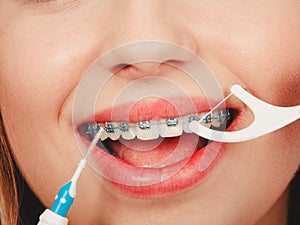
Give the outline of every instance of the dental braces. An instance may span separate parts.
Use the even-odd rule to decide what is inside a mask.
[[[138,128],[141,130],[146,130],[151,128],[151,126],[160,125],[164,124],[168,127],[175,127],[180,124],[191,123],[192,121],[196,121],[202,124],[207,127],[212,125],[217,128],[223,126],[230,118],[230,114],[229,109],[222,109],[217,113],[213,114],[213,113],[209,114],[203,113],[199,115],[192,115],[188,117],[187,121],[183,121],[179,118],[173,117],[166,119],[163,122],[159,121],[152,122],[149,120],[144,120],[140,121],[135,124],[123,123],[125,122],[117,123],[107,122],[103,123],[97,122],[88,123],[86,134],[90,135],[94,135],[102,128],[108,133],[113,133],[117,130],[124,132],[129,131],[130,128]]]

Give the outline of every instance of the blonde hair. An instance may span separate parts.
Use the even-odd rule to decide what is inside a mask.
[[[9,148],[8,140],[6,135],[2,118],[1,113],[0,114],[0,225],[16,225],[18,221],[19,206],[18,201],[17,187],[15,177],[14,166],[11,154]]]

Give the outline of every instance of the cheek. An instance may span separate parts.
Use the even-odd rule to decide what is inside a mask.
[[[25,112],[28,119],[31,116],[38,119],[40,115],[47,113],[49,117],[53,117],[55,111],[57,112],[59,103],[61,102],[61,98],[66,87],[66,82],[63,82],[64,76],[60,65],[54,61],[55,57],[59,57],[59,55],[54,55],[50,53],[50,49],[36,45],[33,40],[29,40],[25,37],[21,39],[17,39],[13,36],[7,36],[7,38],[12,38],[13,41],[10,41],[11,46],[17,46],[12,49],[3,47],[0,50],[3,53],[0,59],[1,75],[1,83],[5,85],[2,90],[2,96],[3,100],[0,102],[5,102],[6,107],[12,117],[17,120],[22,116],[24,120]],[[3,46],[7,46],[5,42]],[[31,49],[29,52],[27,48]]]
[[[217,19],[217,23],[204,31],[213,29],[217,32],[209,36],[211,40],[209,47],[212,52],[218,59],[223,64],[256,95],[266,101],[283,106],[289,106],[299,104],[300,91],[299,87],[300,81],[300,43],[298,40],[300,35],[299,4],[288,4],[284,2],[275,1],[274,5],[270,8],[269,1],[262,3],[254,8],[252,4],[246,10],[243,2],[240,4],[243,8],[239,10],[224,10],[222,18]]]
[[[294,71],[287,70],[282,72],[282,76],[278,75],[278,77],[274,77],[273,85],[274,89],[274,99],[278,99],[278,105],[283,106],[293,106],[300,105],[300,97],[299,99],[300,93],[300,63],[296,67],[291,66],[290,68],[298,68],[298,70]],[[299,51],[300,53],[300,48]]]
[[[3,111],[3,117],[12,149],[16,157],[16,161],[22,166],[21,170],[26,178],[41,177],[42,172],[37,170],[32,165],[42,166],[44,168],[52,168],[51,160],[45,164],[45,159],[49,159],[62,152],[61,144],[66,138],[66,122],[71,121],[71,108],[65,105],[71,105],[71,100],[75,88],[85,70],[93,59],[95,52],[90,51],[92,44],[88,42],[80,44],[78,39],[77,43],[73,38],[63,38],[64,36],[71,37],[76,36],[74,31],[70,29],[59,28],[58,19],[51,22],[39,22],[37,18],[25,17],[11,22],[4,35],[0,35],[0,104]],[[76,146],[70,146],[70,151],[78,153]],[[66,145],[69,146],[73,143],[71,137]],[[31,180],[29,182],[38,182],[44,178]],[[65,117],[61,117],[63,112]],[[32,28],[32,24],[36,24]]]
[[[62,24],[61,20],[56,19],[52,19],[51,23],[46,21],[39,21],[40,18],[30,17],[28,16],[11,22],[4,35],[0,37],[0,57],[1,105],[5,105],[9,114],[13,118],[20,123],[24,122],[24,113],[27,121],[31,119],[30,124],[33,120],[40,122],[48,120],[52,121],[57,119],[62,107],[66,100],[71,94],[85,70],[94,57],[96,51],[90,51],[91,48],[89,40],[84,37],[79,37],[75,35],[76,31],[73,29],[71,24]],[[80,40],[87,40],[84,44]],[[69,29],[64,26],[69,25]],[[35,24],[33,28],[31,24]]]
[[[35,169],[41,167],[53,170],[53,162],[57,161],[57,153],[61,159],[68,159],[68,154],[75,152],[75,158],[79,153],[77,149],[73,144],[72,132],[67,133],[65,128],[67,122],[71,120],[71,107],[73,92],[82,75],[98,53],[96,44],[89,32],[80,32],[81,36],[77,35],[75,25],[79,19],[75,20],[69,19],[64,23],[61,18],[48,18],[21,16],[11,20],[4,33],[0,35],[0,102],[5,126],[15,158],[24,176],[32,186],[37,188],[36,193],[41,194],[48,197],[52,190],[53,186],[38,188],[40,184],[47,184],[49,180],[53,180],[53,185],[57,182],[64,182],[53,177],[55,173],[43,177],[44,171]],[[65,162],[54,166],[69,175],[73,166]],[[60,147],[64,144],[64,150]]]

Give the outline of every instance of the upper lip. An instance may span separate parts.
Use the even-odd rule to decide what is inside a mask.
[[[212,106],[217,104],[218,102],[209,101],[203,97],[185,97],[177,96],[169,99],[158,99],[144,100],[137,102],[125,103],[110,107],[98,112],[94,115],[92,115],[84,120],[79,125],[85,123],[94,121],[99,122],[120,122],[135,123],[140,121],[149,120],[156,120],[169,118],[176,117],[181,117],[198,113],[204,112],[208,112]],[[226,108],[237,108],[237,106],[233,106],[230,101],[226,104]]]

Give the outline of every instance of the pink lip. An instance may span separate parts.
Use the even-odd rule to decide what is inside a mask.
[[[162,182],[157,182],[147,185],[135,185],[127,185],[123,183],[132,183],[133,177],[138,178],[142,178],[144,173],[153,177],[161,176],[163,173],[163,169],[159,168],[158,169],[137,167],[128,164],[124,161],[106,153],[98,147],[95,148],[91,160],[93,165],[100,166],[97,169],[112,185],[123,193],[138,197],[151,197],[177,193],[190,188],[202,180],[212,169],[217,163],[226,149],[226,144],[222,144],[213,142],[192,155],[188,162],[178,162],[183,164],[179,171],[168,179]],[[201,164],[207,164],[204,158],[212,158],[214,159],[205,166],[205,169],[200,171]],[[82,137],[82,140],[87,146],[91,143],[86,139]],[[182,165],[174,165],[175,167]]]
[[[199,150],[189,158],[167,167],[159,168],[147,168],[134,166],[105,152],[98,147],[95,148],[90,158],[91,163],[104,177],[108,179],[113,186],[127,194],[139,197],[145,197],[169,194],[170,193],[176,193],[191,187],[203,179],[208,172],[212,169],[226,149],[227,145],[213,142]],[[145,101],[134,104],[125,104],[105,110],[95,116],[95,121],[111,121],[134,122],[144,120],[150,120],[154,118],[167,118],[192,114],[196,112],[202,112],[209,111],[209,106],[208,102],[198,98],[189,98],[190,102],[177,97],[171,100],[172,104],[166,102],[166,100],[158,100],[149,102],[145,108]],[[86,138],[81,137],[82,142],[88,146],[90,143]],[[161,177],[167,174],[167,178],[161,182],[156,182]],[[147,179],[152,178],[155,182],[150,181],[143,182],[146,173]],[[234,124],[231,124],[230,129],[233,129]],[[173,103],[177,107],[172,107]]]
[[[102,111],[95,116],[95,121],[103,122],[108,121],[132,122],[132,123],[144,120],[149,120],[157,118],[167,118],[174,117],[183,116],[191,114],[198,112],[203,112],[208,111],[210,107],[209,103],[206,99],[197,97],[174,97],[166,99],[144,100],[137,102],[125,103],[120,105],[114,106],[108,109]]]

